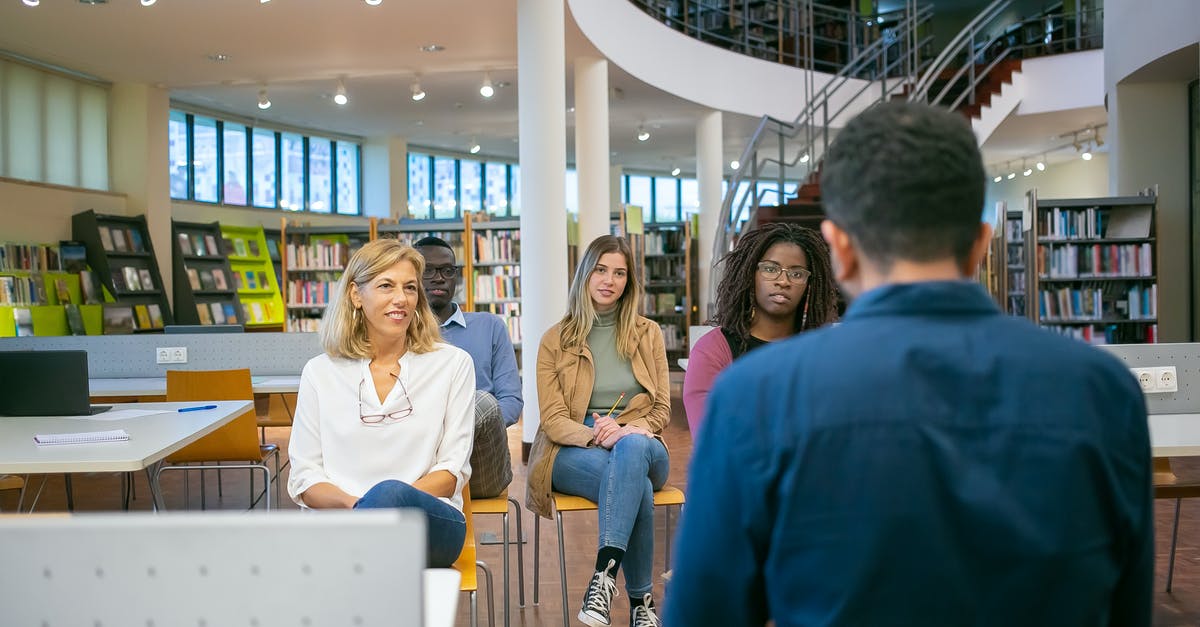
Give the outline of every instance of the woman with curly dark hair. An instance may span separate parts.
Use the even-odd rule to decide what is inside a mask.
[[[725,273],[718,286],[715,313],[710,323],[719,328],[699,338],[691,352],[684,382],[683,397],[687,418],[694,437],[703,421],[706,400],[716,375],[742,354],[771,342],[832,322],[836,318],[837,296],[827,244],[815,230],[788,223],[770,223],[744,234],[733,249],[719,261],[725,265]]]

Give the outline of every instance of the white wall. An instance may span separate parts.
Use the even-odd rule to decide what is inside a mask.
[[[1027,89],[1016,113],[1022,115],[1075,109],[1104,105],[1104,92],[1105,51],[1101,49],[1067,54],[1054,55],[1022,61],[1021,73],[1025,78]]]
[[[4,224],[0,237],[5,241],[28,243],[56,243],[61,240],[71,239],[71,215],[91,209],[102,214],[127,215],[127,200],[123,194],[92,191],[0,178],[0,223]]]
[[[172,216],[175,220],[194,222],[210,222],[217,221],[223,224],[238,226],[262,226],[268,229],[279,229],[282,217],[288,220],[289,225],[306,224],[312,226],[339,226],[368,227],[369,219],[365,217],[307,213],[299,213],[270,209],[263,209],[209,204],[175,200],[172,204]]]
[[[1026,190],[1037,188],[1038,198],[1095,198],[1109,196],[1109,170],[1107,153],[1097,152],[1091,162],[1078,159],[1048,165],[1047,170],[1043,172],[1035,171],[1030,177],[1025,177],[1019,172],[1014,180],[1002,179],[1002,183],[994,183],[989,179],[986,190],[985,219],[994,218],[992,211],[997,201],[1006,201],[1008,210],[1023,209]],[[1029,215],[1025,214],[1025,223],[1029,224]]]
[[[1105,87],[1111,98],[1113,86],[1141,67],[1171,52],[1200,41],[1200,3],[1195,0],[1104,0]]]

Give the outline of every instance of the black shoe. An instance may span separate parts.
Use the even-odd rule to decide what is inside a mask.
[[[643,596],[643,605],[636,605],[631,608],[630,627],[660,627],[662,620],[657,617],[651,595],[648,593]]]
[[[610,615],[610,607],[612,598],[618,595],[614,577],[609,574],[617,562],[610,559],[606,568],[595,572],[586,590],[583,605],[578,615],[579,620],[590,627],[607,627],[611,626]]]

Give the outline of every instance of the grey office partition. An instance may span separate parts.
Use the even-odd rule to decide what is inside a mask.
[[[1200,412],[1200,343],[1174,343],[1172,344],[1130,344],[1104,345],[1100,347],[1120,359],[1130,368],[1146,368],[1176,366],[1178,391],[1173,393],[1146,393],[1148,414],[1176,414]]]

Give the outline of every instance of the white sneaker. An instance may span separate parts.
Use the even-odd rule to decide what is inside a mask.
[[[583,606],[578,615],[579,620],[590,627],[607,627],[611,626],[610,613],[610,607],[612,598],[618,595],[615,578],[609,574],[616,564],[615,560],[610,559],[607,566],[604,570],[595,572],[585,592]]]
[[[635,606],[631,609],[630,627],[660,627],[662,621],[657,617],[651,595],[648,593],[643,596],[643,605]]]

